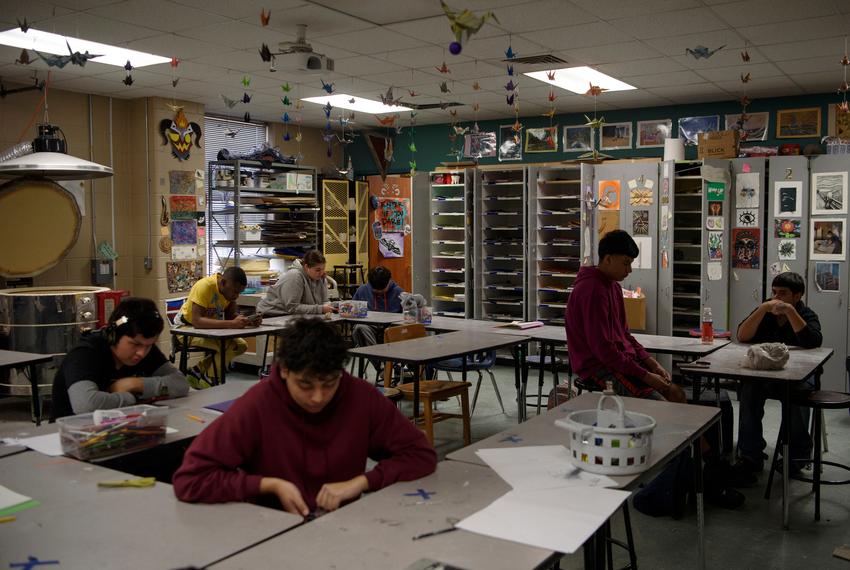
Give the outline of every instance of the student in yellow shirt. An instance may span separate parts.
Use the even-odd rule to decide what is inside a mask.
[[[237,313],[236,300],[247,285],[247,278],[244,270],[238,267],[230,267],[220,274],[215,274],[201,279],[194,284],[187,299],[175,319],[175,326],[183,325],[198,328],[230,328],[239,329],[251,326],[249,319]],[[197,389],[209,388],[212,383],[208,380],[214,369],[213,362],[219,362],[220,343],[218,339],[190,337],[189,344],[215,350],[216,354],[204,359],[186,373],[188,384]],[[225,360],[228,367],[234,358],[247,350],[247,343],[241,338],[228,339],[225,348]]]

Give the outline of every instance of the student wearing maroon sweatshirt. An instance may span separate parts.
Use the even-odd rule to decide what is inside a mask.
[[[318,509],[329,511],[358,498],[364,491],[376,491],[397,481],[417,479],[436,471],[436,453],[423,434],[384,396],[371,385],[344,372],[346,350],[344,342],[332,325],[316,319],[298,319],[281,332],[277,362],[269,378],[254,386],[196,438],[186,453],[182,465],[173,478],[174,491],[180,500],[194,502],[252,501],[282,507],[287,511],[305,516]],[[370,471],[365,470],[367,457],[379,462]]]
[[[629,234],[622,230],[615,230],[603,236],[598,245],[599,265],[581,267],[575,280],[566,311],[566,332],[570,359],[574,371],[583,380],[595,383],[604,389],[606,381],[613,381],[617,393],[638,397],[658,398],[682,403],[686,401],[685,393],[671,381],[671,376],[631,335],[627,326],[622,291],[620,284],[632,271],[631,263],[639,254],[639,249]]]

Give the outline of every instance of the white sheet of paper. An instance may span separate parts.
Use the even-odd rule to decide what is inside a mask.
[[[639,249],[640,253],[638,258],[633,261],[633,269],[652,269],[652,237],[635,237],[633,238]]]
[[[177,433],[178,431],[177,429],[172,427],[166,426],[166,434],[170,434]]]
[[[25,496],[0,485],[0,510],[2,510],[31,500],[31,497]]]
[[[722,263],[718,262],[708,262],[707,265],[707,276],[710,281],[717,281],[722,279]]]
[[[6,443],[21,445],[33,450],[49,456],[58,456],[63,455],[58,431],[50,434],[24,438],[5,438]]]
[[[476,454],[483,460],[503,479],[515,489],[529,488],[536,489],[582,486],[587,487],[615,487],[616,483],[608,477],[587,472],[578,468],[571,463],[569,451],[563,445],[549,445],[483,449],[478,450]],[[569,434],[565,431],[565,437]]]
[[[573,553],[610,517],[629,496],[630,492],[598,488],[565,487],[556,489],[518,491],[514,490],[504,495],[483,509],[459,522],[456,526],[467,531],[536,547],[564,553]]]

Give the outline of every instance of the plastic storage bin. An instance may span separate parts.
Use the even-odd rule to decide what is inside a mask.
[[[109,410],[99,410],[93,413],[81,414],[57,419],[63,452],[82,460],[91,460],[153,447],[164,442],[166,433],[168,409],[147,405],[139,405]]]

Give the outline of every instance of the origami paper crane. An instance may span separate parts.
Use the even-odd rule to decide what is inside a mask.
[[[264,7],[261,11],[260,18],[261,24],[263,27],[268,26],[270,21],[271,11],[266,12],[265,8]]]
[[[441,66],[434,67],[442,74],[446,74],[451,73],[444,60]]]
[[[334,91],[334,85],[333,83],[327,84],[329,83],[325,83],[323,79],[320,79],[320,80],[322,84],[322,89],[329,94],[332,94]]]
[[[713,50],[712,50],[705,46],[699,45],[694,48],[686,48],[686,53],[694,57],[694,59],[707,59],[711,57],[718,51],[724,48],[725,44]]]
[[[445,2],[441,0],[441,5],[444,12],[449,21],[457,42],[461,42],[464,33],[467,40],[473,35],[478,32],[485,23],[490,19],[499,22],[493,12],[488,11],[479,16],[467,9],[459,11],[454,10],[447,6]]]
[[[56,67],[60,69],[64,68],[68,63],[82,67],[85,67],[86,62],[90,59],[96,58],[102,56],[97,54],[91,54],[87,51],[83,53],[73,51],[66,40],[66,46],[68,47],[69,55],[56,56],[43,54],[35,50],[32,50],[50,67]]]
[[[585,92],[585,95],[593,96],[597,96],[601,95],[604,91],[608,90],[599,86],[595,86],[590,82],[588,91]]]
[[[221,97],[223,101],[227,108],[231,108],[236,107],[234,106],[241,101],[238,100],[234,100],[229,98],[222,94],[220,94]]]

